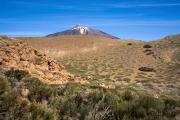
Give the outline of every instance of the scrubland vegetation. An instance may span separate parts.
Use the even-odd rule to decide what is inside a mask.
[[[172,91],[161,91],[151,86],[144,86],[136,84],[129,84],[128,86],[119,84],[115,84],[115,88],[108,88],[102,87],[94,83],[90,84],[83,85],[76,83],[69,83],[61,85],[50,85],[42,82],[36,78],[34,78],[28,74],[28,72],[21,70],[17,70],[11,69],[1,74],[0,81],[0,119],[7,120],[176,120],[180,119],[180,97]]]
[[[63,37],[58,39],[52,38],[48,38],[49,40],[42,38],[45,47],[41,45],[35,44],[37,48],[45,49],[49,49],[49,44],[53,42],[53,54],[47,51],[43,51],[56,56],[61,67],[53,60],[52,60],[44,54],[40,53],[36,56],[37,51],[29,49],[33,54],[32,59],[26,60],[20,53],[20,58],[13,53],[9,54],[9,46],[2,50],[3,58],[0,63],[0,120],[83,120],[180,120],[180,89],[179,85],[180,81],[180,75],[179,71],[180,66],[179,47],[179,36],[167,37],[162,40],[152,42],[134,41],[120,41],[104,40],[100,38],[81,36],[76,36],[75,40],[70,37]],[[69,83],[67,80],[64,73],[66,70],[73,79]],[[18,68],[22,70],[10,69],[11,64],[18,65],[13,68]],[[48,82],[46,81],[53,81],[59,80],[61,82]],[[55,73],[59,70],[63,72],[59,74]],[[58,50],[59,57],[54,50]],[[23,70],[29,70],[30,74]],[[45,65],[46,71],[41,64]],[[12,50],[13,52],[15,47],[13,45]],[[17,55],[19,55],[19,50],[17,50]],[[27,64],[29,61],[31,64]],[[30,52],[25,52],[25,54]],[[34,66],[30,69],[28,68]],[[22,60],[27,62],[20,61]]]

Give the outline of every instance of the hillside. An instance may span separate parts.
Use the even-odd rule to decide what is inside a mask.
[[[179,77],[177,72],[179,68],[174,66],[170,66],[174,71],[168,72],[169,63],[172,63],[169,65],[179,65],[177,54],[179,46],[174,45],[174,43],[178,44],[178,36],[163,39],[158,41],[148,42],[129,40],[116,40],[99,37],[79,35],[77,36],[67,36],[43,38],[26,38],[14,39],[3,36],[0,37],[0,95],[0,119],[7,120],[15,119],[30,120],[110,120],[152,120],[156,119],[161,120],[179,120],[180,116]],[[48,54],[54,57],[57,61],[52,59],[42,52],[38,50],[44,51],[49,50]],[[64,54],[58,54],[55,50],[64,51]],[[173,38],[174,42],[171,44],[168,42]],[[74,74],[75,79],[70,73]],[[78,84],[82,82],[87,84]],[[58,62],[63,64],[64,65],[58,64]],[[166,43],[170,44],[168,47]],[[169,54],[170,51],[173,55]]]
[[[67,35],[63,36],[51,37],[31,38],[19,38],[21,39],[28,43],[30,45],[37,49],[38,49],[49,55],[53,57],[58,57],[64,55],[74,53],[72,54],[77,53],[89,51],[95,50],[100,47],[101,48],[105,46],[109,46],[112,44],[116,44],[117,40],[113,40],[108,38],[101,37],[89,35]]]
[[[94,80],[88,82],[95,82],[116,84],[139,83],[148,86],[155,86],[161,89],[165,87],[174,89],[178,91],[179,87],[180,79],[178,69],[179,59],[178,57],[179,49],[178,45],[179,41],[179,35],[167,37],[163,39],[155,41],[149,42],[140,41],[132,40],[117,40],[87,35],[77,35],[73,36],[64,36],[44,38],[20,38],[32,46],[55,58],[66,67],[69,72],[75,75],[76,78],[81,79],[85,79],[89,78]]]
[[[168,36],[162,39],[155,41],[150,42],[151,45],[154,46],[154,50],[157,52],[160,59],[162,63],[165,63],[165,66],[164,66],[166,70],[166,74],[167,73],[174,75],[179,76],[179,72],[178,72],[180,69],[179,70],[180,58],[179,54],[180,52],[180,35],[174,35],[172,36]]]
[[[16,69],[25,70],[29,72],[32,76],[36,77],[45,82],[53,84],[60,84],[68,82],[69,80],[73,80],[74,79],[72,75],[67,72],[66,71],[63,65],[60,64],[55,60],[49,57],[45,54],[31,47],[26,43],[25,44],[22,40],[9,38],[6,36],[0,36],[0,60],[1,70],[7,70],[12,68]]]

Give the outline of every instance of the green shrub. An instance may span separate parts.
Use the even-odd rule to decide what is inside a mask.
[[[77,111],[77,107],[75,103],[70,101],[67,101],[69,100],[65,97],[59,97],[59,99],[57,100],[56,107],[57,111],[58,109],[58,114],[61,119],[63,119],[63,116],[70,116],[70,117],[78,115],[75,113],[79,112]]]
[[[144,95],[140,95],[139,99],[137,99],[133,101],[123,101],[118,104],[117,109],[115,109],[114,114],[115,118],[118,120],[124,120],[126,117],[126,119],[135,120],[143,119],[144,120],[148,119],[149,120],[158,119],[162,119],[163,117],[164,102],[160,99],[153,98],[152,96]]]
[[[116,107],[119,101],[119,97],[115,94],[109,91],[106,93],[105,100],[105,102],[110,106],[113,108],[117,108]]]
[[[27,100],[22,99],[22,97],[20,97],[20,91],[12,90],[13,91],[9,91],[8,93],[1,96],[0,108],[1,114],[0,113],[0,118],[6,118],[10,120],[14,120],[25,119],[29,111],[29,104]]]
[[[151,46],[147,44],[142,47],[144,48],[151,48]]]
[[[32,103],[30,110],[31,113],[30,114],[28,117],[28,120],[56,120],[57,118],[56,114],[54,114],[54,111],[46,106],[40,104],[34,103]]]
[[[132,43],[128,43],[127,45],[132,45]]]
[[[88,115],[91,107],[86,104],[81,104],[78,108],[78,109],[80,116],[77,118],[80,120],[85,120],[86,116]]]
[[[0,77],[0,95],[4,94],[7,90],[8,92],[10,88],[10,84],[6,78],[2,77]]]
[[[49,85],[48,85],[40,81],[39,79],[35,78],[28,78],[24,80],[25,82],[26,87],[29,89],[28,99],[32,102],[36,101],[37,102],[43,102],[41,101],[46,100],[48,103],[50,99],[50,98],[54,96],[52,96],[53,90]]]
[[[114,111],[114,113],[113,113],[116,120],[123,120],[127,117],[132,115],[131,114],[135,111],[133,110],[135,109],[132,102],[124,101],[118,104],[116,109]]]
[[[158,99],[153,97],[149,95],[140,95],[139,99],[136,101],[137,105],[137,107],[141,107],[145,109],[144,110],[146,113],[146,115],[151,116],[156,116],[154,117],[162,116],[162,113],[164,109],[164,103],[162,99]]]
[[[103,91],[100,89],[96,89],[88,95],[89,100],[93,102],[96,102],[102,99],[103,95]]]
[[[23,78],[29,75],[30,74],[26,71],[22,70],[16,70],[12,68],[9,70],[5,71],[5,73],[4,73],[8,78],[17,79],[19,81]]]
[[[122,99],[126,101],[131,101],[133,98],[132,94],[129,90],[125,90],[123,94],[122,95]]]
[[[164,115],[170,118],[172,118],[176,116],[180,113],[180,99],[175,97],[171,95],[170,95],[163,97],[163,99],[165,104],[165,108],[163,112]]]

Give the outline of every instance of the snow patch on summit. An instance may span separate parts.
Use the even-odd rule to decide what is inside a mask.
[[[79,24],[77,25],[76,26],[72,28],[72,30],[76,29],[77,30],[82,34],[85,34],[87,30],[88,32],[89,28],[87,27],[82,26],[82,25]]]

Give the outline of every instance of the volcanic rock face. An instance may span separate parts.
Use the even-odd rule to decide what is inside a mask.
[[[74,80],[74,77],[70,74],[66,72],[65,68],[56,61],[47,56],[41,52],[32,48],[26,43],[25,43],[22,41],[17,39],[9,38],[6,36],[0,36],[0,64],[4,70],[12,68],[17,69],[25,70],[29,72],[32,75],[39,78],[41,80],[48,83],[55,84],[59,84],[67,82],[70,80]]]
[[[71,29],[70,30],[66,30],[61,32],[59,32],[45,36],[48,37],[56,36],[67,35],[91,35],[104,37],[109,38],[116,39],[120,39],[118,38],[113,36],[101,31],[92,29],[92,28],[85,27],[79,24],[77,25]]]

